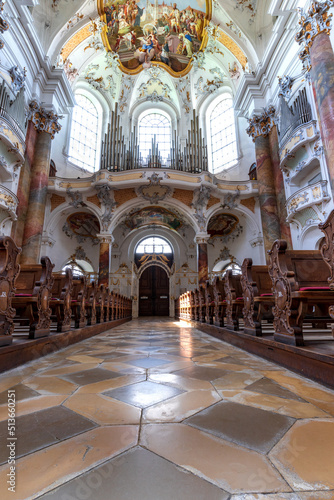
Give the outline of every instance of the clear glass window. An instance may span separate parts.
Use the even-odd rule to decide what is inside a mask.
[[[136,249],[136,254],[168,254],[172,253],[172,249],[170,245],[167,241],[162,238],[154,236],[146,238],[139,243]]]
[[[217,173],[235,164],[237,159],[237,150],[233,101],[230,95],[229,94],[222,96],[221,100],[216,103],[210,115],[210,132],[211,142],[212,164],[212,172]]]
[[[99,121],[98,110],[91,100],[84,95],[80,94],[76,94],[76,105],[73,110],[69,151],[69,160],[75,164],[83,168],[91,171],[95,171],[97,156]]]
[[[144,165],[147,163],[152,147],[152,143],[155,137],[156,143],[158,146],[160,155],[163,163],[165,164],[170,155],[171,145],[171,122],[169,118],[162,114],[157,112],[153,112],[144,115],[139,122],[139,146],[140,152]]]

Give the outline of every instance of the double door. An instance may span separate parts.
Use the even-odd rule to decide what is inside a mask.
[[[158,266],[153,265],[147,268],[142,274],[139,283],[139,316],[169,316],[169,279],[165,270]]]

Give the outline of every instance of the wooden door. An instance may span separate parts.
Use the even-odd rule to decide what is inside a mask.
[[[169,279],[165,270],[158,266],[154,266],[154,265],[147,268],[142,274],[139,283],[139,316],[169,316]]]

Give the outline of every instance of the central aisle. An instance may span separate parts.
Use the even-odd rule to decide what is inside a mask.
[[[0,376],[0,443],[0,479],[2,499],[85,500],[146,500],[299,499],[334,499],[334,392],[192,328],[186,322],[176,322],[168,318],[144,318],[133,321]],[[7,391],[10,387],[15,390],[17,401],[17,446],[16,493],[9,492],[5,487],[9,470],[7,440]]]

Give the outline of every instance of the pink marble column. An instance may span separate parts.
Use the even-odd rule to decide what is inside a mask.
[[[42,236],[44,222],[50,165],[51,141],[54,137],[55,133],[59,131],[61,127],[58,123],[58,116],[52,112],[48,112],[39,106],[35,100],[30,105],[30,118],[38,134],[36,139],[33,162],[31,170],[31,179],[28,204],[26,220],[23,237],[21,264],[34,264],[39,262],[39,258]]]
[[[314,1],[306,12],[300,10],[300,30],[296,36],[296,41],[304,46],[300,56],[303,61],[304,67],[310,74],[314,91],[319,121],[319,127],[324,149],[325,156],[329,173],[331,188],[334,197],[334,82],[334,55],[329,36],[331,27],[331,19],[332,15],[328,13],[330,7],[333,6],[332,2],[321,2]]]
[[[110,235],[104,236],[100,235],[100,242],[99,265],[99,272],[98,283],[103,285],[109,286],[110,259],[110,247],[111,239]]]
[[[278,137],[276,125],[274,125],[269,135],[269,141],[272,165],[275,189],[276,198],[278,214],[280,226],[281,238],[287,241],[287,248],[292,250],[292,243],[290,225],[287,221],[286,200],[284,181],[282,172],[280,168],[279,149]]]
[[[196,240],[198,251],[198,285],[205,284],[209,277],[208,274],[208,251],[207,240],[209,239],[209,235],[203,237],[197,237]]]
[[[11,236],[14,240],[17,246],[22,247],[24,228],[26,221],[28,207],[31,176],[31,171],[34,155],[37,136],[37,132],[34,127],[33,123],[29,120],[26,135],[26,146],[25,161],[21,169],[18,186],[17,195],[19,202],[17,208],[17,219],[13,225]]]
[[[272,160],[269,138],[269,134],[274,124],[275,109],[270,107],[261,115],[254,115],[249,121],[249,125],[247,132],[253,139],[255,143],[255,147],[257,171],[257,177],[260,207],[261,211],[262,229],[264,241],[265,252],[267,261],[269,260],[268,252],[271,248],[274,241],[281,238],[280,222],[278,212],[274,175],[274,168]]]

